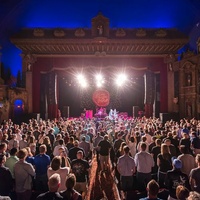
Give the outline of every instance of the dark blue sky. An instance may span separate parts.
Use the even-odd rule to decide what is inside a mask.
[[[91,18],[97,15],[100,10],[104,15],[110,19],[110,27],[115,28],[119,27],[130,28],[177,28],[192,38],[190,44],[194,50],[196,47],[196,40],[200,35],[200,23],[198,27],[200,20],[200,0],[83,0],[6,0],[0,0],[0,44],[2,47],[2,55],[1,62],[7,67],[12,68],[13,75],[16,75],[18,70],[21,70],[21,59],[19,55],[21,52],[9,42],[9,37],[10,37],[24,27],[46,27],[50,28],[57,27],[73,28],[84,27],[91,28]]]

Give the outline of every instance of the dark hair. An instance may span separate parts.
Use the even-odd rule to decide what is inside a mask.
[[[182,200],[186,200],[187,197],[189,197],[189,190],[185,187],[181,185],[179,185],[176,189],[176,195],[177,199]]]
[[[70,190],[73,189],[76,183],[76,178],[74,174],[72,173],[71,173],[67,176],[65,186],[66,184],[66,188]]]
[[[128,146],[124,146],[123,149],[126,154],[128,154],[130,149],[129,148]]]
[[[62,196],[65,198],[63,199],[72,199],[73,195],[73,189],[76,183],[76,178],[74,174],[72,173],[71,173],[67,176],[65,184],[67,189],[63,194],[62,192]]]
[[[143,151],[145,151],[147,146],[146,143],[142,142],[141,145],[142,152]]]
[[[135,138],[132,136],[131,135],[130,140],[133,144],[135,142]]]
[[[159,185],[155,180],[151,180],[147,185],[148,190],[149,194],[151,194],[153,196],[157,196],[157,195],[159,191]]]
[[[61,166],[61,160],[60,156],[56,156],[52,159],[51,163],[51,167],[54,171],[58,170]]]
[[[12,156],[16,154],[17,152],[17,148],[12,148],[10,151],[10,155]]]
[[[63,145],[64,144],[64,140],[62,139],[61,139],[58,141],[59,145]]]

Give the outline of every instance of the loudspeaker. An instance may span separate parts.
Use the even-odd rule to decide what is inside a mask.
[[[133,106],[133,117],[138,117],[139,107],[137,106]]]
[[[148,70],[148,72],[147,70],[144,76],[144,83],[145,89],[144,104],[153,104],[154,102],[155,85],[154,73],[152,71]]]

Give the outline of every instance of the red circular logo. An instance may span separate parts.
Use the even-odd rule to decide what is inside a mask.
[[[93,94],[93,101],[97,106],[101,107],[105,107],[109,105],[110,99],[110,95],[108,91],[103,89],[100,89],[96,90]]]

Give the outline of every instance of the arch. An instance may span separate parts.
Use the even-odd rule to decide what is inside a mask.
[[[24,100],[20,98],[15,98],[17,99],[14,99],[13,103],[12,107],[13,105],[13,116],[14,122],[19,124],[20,123],[22,122],[25,111],[24,108]]]

